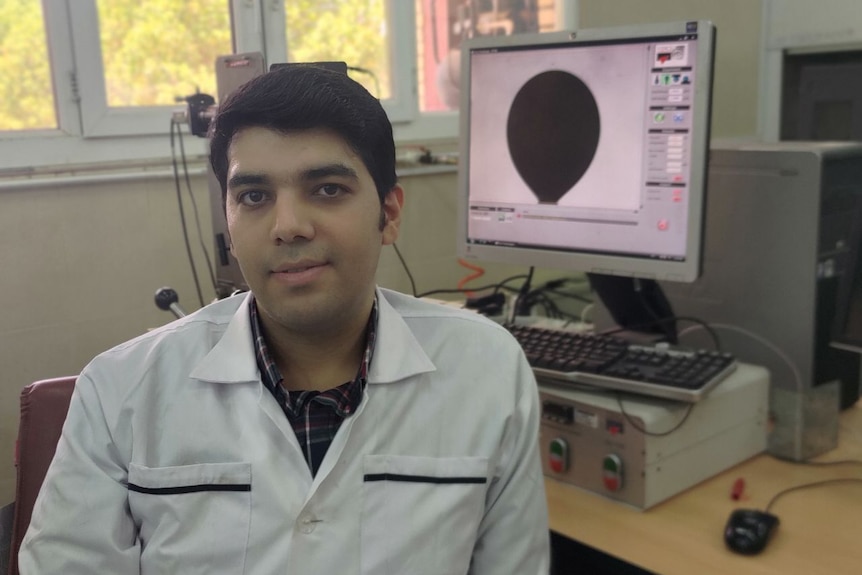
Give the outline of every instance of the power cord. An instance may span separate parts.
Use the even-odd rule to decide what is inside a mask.
[[[199,215],[199,209],[192,188],[189,175],[187,158],[184,147],[184,141],[181,128],[177,130],[184,176],[187,191],[193,207],[193,212],[197,229],[199,242],[206,261],[208,271],[213,288],[217,291],[217,283],[214,272],[214,266],[205,243]]]
[[[471,288],[471,290],[478,291],[493,289],[495,294],[504,289],[515,291],[519,291],[514,288],[509,288],[506,284],[519,280],[524,280],[527,276],[524,274],[520,275],[512,276],[494,284],[490,284]],[[469,290],[458,288],[451,289],[437,289],[424,292],[418,294],[414,297],[420,298],[438,294],[464,294]]]
[[[204,307],[204,301],[190,244],[182,199],[182,193],[177,163],[175,148],[175,129],[179,132],[179,124],[171,118],[170,131],[170,140],[172,156],[172,161],[176,193],[185,246],[196,290],[201,307]]]
[[[397,256],[401,263],[407,275],[411,285],[412,295],[418,298],[415,281],[404,258],[401,253],[396,244],[393,242],[393,247]]]
[[[372,79],[375,84],[376,96],[378,100],[382,99],[382,95],[380,83],[377,76],[374,72],[369,69],[363,67],[355,66],[347,66],[347,70],[357,72],[363,74],[369,75]]]

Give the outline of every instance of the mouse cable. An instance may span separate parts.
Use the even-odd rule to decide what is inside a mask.
[[[733,324],[711,323],[710,325],[713,330],[725,330],[741,334],[759,343],[775,354],[792,372],[795,380],[797,390],[801,392],[804,388],[802,375],[794,360],[779,347],[771,341],[764,337],[748,329]],[[689,326],[678,333],[680,338],[693,331],[702,328],[699,326]]]
[[[793,464],[813,466],[826,466],[849,465],[862,465],[862,460],[851,459],[845,460],[818,461],[808,460],[796,460],[774,454],[769,454],[774,458],[778,460]]]
[[[769,512],[771,508],[776,502],[781,497],[792,492],[799,490],[821,486],[840,483],[862,482],[862,478],[833,478],[835,479],[830,479],[798,485],[781,491],[774,495],[767,505],[764,511]]]

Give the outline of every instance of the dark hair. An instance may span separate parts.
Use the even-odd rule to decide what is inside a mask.
[[[257,77],[240,87],[221,103],[210,127],[210,162],[222,190],[223,204],[227,188],[228,150],[232,139],[237,132],[247,127],[261,127],[284,132],[312,129],[329,129],[340,135],[361,159],[374,181],[381,203],[397,182],[395,170],[395,150],[391,124],[379,101],[363,87],[345,74],[310,65],[291,65],[281,67]]]

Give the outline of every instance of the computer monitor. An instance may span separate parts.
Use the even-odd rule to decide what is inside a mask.
[[[633,325],[643,317],[666,316],[670,311],[655,280],[693,282],[701,271],[715,29],[708,20],[541,34],[473,38],[462,47],[461,143],[459,165],[458,247],[461,257],[586,272],[618,323]],[[631,299],[645,303],[649,313],[628,310]],[[620,293],[620,289],[638,291],[635,298]]]

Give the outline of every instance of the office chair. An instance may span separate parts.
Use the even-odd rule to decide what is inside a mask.
[[[35,381],[22,390],[20,398],[20,415],[19,432],[16,447],[16,464],[17,470],[16,497],[11,535],[8,575],[18,575],[17,553],[29,525],[34,504],[55,451],[67,413],[76,378],[72,376]]]

